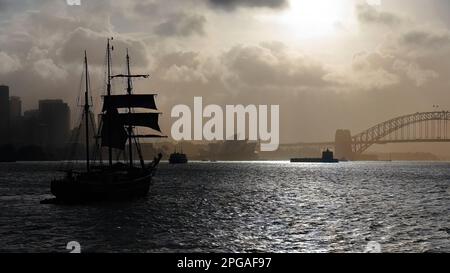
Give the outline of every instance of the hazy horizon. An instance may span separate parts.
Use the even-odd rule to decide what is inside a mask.
[[[450,2],[443,0],[420,1],[416,0],[367,1],[363,0],[314,1],[300,0],[226,1],[222,0],[116,1],[103,0],[81,1],[81,6],[68,6],[65,0],[20,1],[0,0],[0,84],[9,85],[11,96],[21,96],[24,110],[36,108],[39,99],[62,99],[69,103],[74,113],[78,95],[82,89],[81,80],[83,52],[87,48],[90,61],[93,94],[97,108],[104,90],[104,73],[106,38],[114,37],[114,69],[117,74],[124,71],[125,48],[129,48],[135,72],[151,74],[151,80],[135,81],[136,92],[158,92],[158,105],[164,113],[161,124],[163,131],[168,135],[173,121],[170,117],[171,108],[177,104],[193,105],[193,96],[202,96],[206,104],[280,104],[280,143],[333,140],[336,129],[349,129],[355,134],[383,121],[406,114],[436,110],[432,105],[439,105],[439,110],[450,110],[450,79],[447,75],[450,67]],[[374,147],[371,151],[391,149],[395,151],[428,151],[438,154],[450,154],[449,144],[405,144]],[[116,93],[123,91],[123,85],[118,81],[114,89]]]

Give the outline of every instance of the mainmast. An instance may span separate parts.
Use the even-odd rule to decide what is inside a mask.
[[[155,101],[155,94],[133,94],[133,78],[149,78],[148,74],[131,74],[131,63],[128,48],[126,54],[127,70],[125,74],[111,75],[111,69],[110,52],[114,49],[110,45],[110,39],[108,39],[108,69],[107,94],[104,98],[103,104],[102,117],[103,126],[101,132],[102,146],[109,146],[110,165],[112,165],[112,156],[111,149],[114,148],[125,152],[128,143],[129,163],[131,169],[134,164],[133,159],[133,141],[135,141],[138,155],[143,169],[145,166],[137,138],[159,138],[166,137],[159,134],[140,135],[134,133],[134,127],[145,127],[161,133],[161,129],[158,123],[159,117],[161,113],[155,111],[158,111]],[[127,87],[126,94],[120,95],[111,95],[111,81],[117,78],[126,78],[127,82]],[[133,108],[145,108],[153,112],[144,112],[134,113]],[[121,112],[120,109],[127,109],[127,112]]]
[[[132,94],[132,83],[131,76],[130,59],[128,49],[127,50],[127,57],[126,55],[127,63],[127,93],[130,97]],[[129,155],[130,166],[132,169],[133,165],[133,147],[132,143],[133,133],[133,127],[131,124],[128,125],[128,129]],[[129,116],[129,120],[131,120],[131,113],[132,115],[131,105],[129,105],[128,110]]]
[[[86,85],[85,94],[85,103],[84,108],[85,124],[86,136],[85,134],[86,140],[86,164],[87,172],[90,172],[90,152],[89,131],[89,116],[90,112],[89,99],[89,77],[88,64],[87,53],[85,50],[85,77],[86,77],[85,81]]]
[[[128,140],[129,150],[129,161],[130,167],[133,167],[133,137],[134,139],[133,130],[133,115],[131,102],[133,101],[132,94],[132,78],[147,78],[150,76],[147,74],[138,74],[132,75],[130,65],[130,58],[129,53],[127,48],[126,60],[127,62],[127,75],[120,74],[116,75],[110,77],[110,79],[119,78],[127,78],[127,89],[128,105],[125,106],[128,108],[128,114],[127,112],[128,117],[126,125],[127,129]]]
[[[107,96],[111,96],[111,50],[110,41],[114,38],[109,39],[108,37],[107,44]],[[112,166],[112,148],[110,144],[108,147],[108,153],[109,165]],[[109,123],[108,130],[108,136],[111,137],[111,118],[112,117],[108,116],[108,125]],[[111,139],[108,140],[111,141]]]

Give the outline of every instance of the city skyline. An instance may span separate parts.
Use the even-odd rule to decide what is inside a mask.
[[[104,41],[106,37],[115,36],[113,58],[115,71],[120,72],[124,69],[125,49],[129,47],[133,65],[137,72],[150,70],[151,80],[147,82],[135,81],[136,92],[158,90],[158,102],[163,112],[162,130],[168,132],[173,121],[168,114],[175,104],[189,104],[195,95],[203,95],[206,104],[280,104],[280,143],[332,140],[336,129],[348,129],[355,134],[389,118],[417,112],[434,111],[433,105],[439,105],[441,110],[450,109],[449,98],[450,84],[445,76],[450,66],[446,57],[450,50],[449,17],[444,11],[448,9],[448,2],[440,0],[426,1],[360,1],[354,0],[330,1],[174,1],[128,1],[122,4],[104,0],[92,2],[83,2],[81,6],[69,6],[63,1],[24,2],[19,5],[11,1],[2,1],[1,20],[5,27],[0,34],[0,82],[11,86],[23,100],[24,109],[37,108],[37,96],[62,99],[74,109],[80,89],[79,78],[81,74],[83,49],[87,49],[91,61],[92,91],[96,97],[104,93]],[[441,151],[445,144],[403,145],[404,150],[409,149]],[[116,93],[123,92],[124,88],[119,81],[114,89]],[[94,16],[86,16],[93,11],[100,11]],[[98,98],[94,105],[101,105]]]
[[[0,85],[0,103],[2,107],[2,117],[0,121],[0,146],[7,145],[14,145],[16,148],[30,146],[36,146],[60,149],[65,147],[70,139],[73,127],[71,123],[71,110],[67,103],[60,99],[39,99],[37,108],[28,110],[22,112],[22,103],[21,98],[13,95],[10,88],[4,85]]]

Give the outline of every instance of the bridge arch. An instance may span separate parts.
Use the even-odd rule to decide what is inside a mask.
[[[352,136],[352,150],[355,155],[361,154],[375,144],[382,144],[400,142],[409,142],[446,141],[450,142],[448,129],[450,129],[448,122],[450,119],[450,111],[438,111],[436,112],[428,112],[416,113],[395,118],[376,125],[356,135]],[[401,132],[400,137],[398,132]]]

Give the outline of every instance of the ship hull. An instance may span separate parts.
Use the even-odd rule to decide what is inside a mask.
[[[188,160],[186,159],[171,159],[170,161],[169,159],[169,164],[187,164],[188,162]]]
[[[150,173],[131,174],[127,173],[118,173],[114,172],[106,173],[99,173],[83,174],[79,176],[68,176],[63,179],[51,181],[51,193],[55,196],[57,201],[63,203],[82,203],[96,201],[113,201],[128,200],[146,196],[148,194],[152,180],[152,174]]]
[[[292,164],[293,163],[339,163],[339,160],[337,159],[332,159],[326,160],[319,158],[294,158],[290,160]]]
[[[175,153],[170,156],[169,161],[170,164],[187,164],[188,162],[187,156],[185,154]]]

